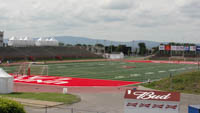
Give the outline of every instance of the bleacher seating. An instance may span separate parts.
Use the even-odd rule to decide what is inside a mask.
[[[0,59],[7,60],[19,60],[28,59],[30,57],[37,59],[50,59],[58,57],[58,56],[64,58],[62,59],[69,58],[101,58],[101,56],[95,54],[90,52],[85,49],[82,49],[78,47],[2,47],[4,48],[0,48]]]

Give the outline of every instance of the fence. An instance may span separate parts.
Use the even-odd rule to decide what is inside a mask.
[[[47,105],[38,104],[24,103],[24,102],[20,104],[26,105],[25,106],[25,111],[28,113],[107,113],[105,112],[95,111],[91,110],[87,110],[75,108],[70,108],[66,105],[51,106]]]

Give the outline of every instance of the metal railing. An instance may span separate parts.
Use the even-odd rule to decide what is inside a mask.
[[[24,106],[26,113],[107,113],[105,112],[97,111],[89,110],[74,108],[70,107],[66,105],[59,105],[53,106],[41,104],[36,104],[23,102],[19,102],[23,105],[24,105]]]

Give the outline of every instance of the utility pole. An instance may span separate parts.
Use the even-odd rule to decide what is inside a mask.
[[[106,40],[104,40],[104,54],[105,56],[106,46]]]
[[[184,41],[184,37],[183,40],[183,59],[185,55],[184,55],[185,53],[184,46],[185,48],[184,44],[185,46]]]
[[[132,42],[132,56],[134,56],[134,39]]]
[[[198,71],[199,69],[199,57],[198,59]]]
[[[111,54],[112,52],[112,40],[111,42]]]

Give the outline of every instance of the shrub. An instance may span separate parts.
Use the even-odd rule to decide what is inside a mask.
[[[0,113],[25,113],[24,107],[19,103],[15,101],[3,98],[0,97]]]

